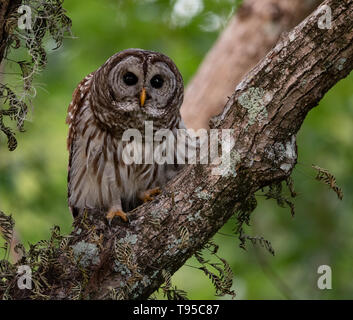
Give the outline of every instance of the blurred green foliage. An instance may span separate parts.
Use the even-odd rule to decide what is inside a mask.
[[[137,47],[163,52],[175,61],[187,84],[239,1],[225,0],[213,0],[195,1],[196,5],[183,12],[174,1],[162,0],[136,1],[108,0],[100,1],[66,1],[64,5],[73,21],[73,38],[66,39],[62,48],[48,54],[48,66],[35,80],[37,95],[33,102],[34,107],[25,124],[26,133],[18,134],[19,146],[14,152],[8,153],[4,137],[0,136],[0,209],[14,216],[19,237],[25,244],[48,238],[53,223],[59,225],[66,234],[70,232],[72,220],[66,201],[66,182],[68,154],[66,147],[67,128],[65,124],[66,111],[74,88],[83,77],[98,67],[115,52],[132,47]],[[353,297],[353,270],[352,266],[353,238],[353,178],[353,76],[351,75],[330,91],[317,108],[310,112],[298,136],[299,162],[293,174],[296,190],[299,194],[295,201],[296,215],[293,219],[288,209],[277,208],[275,201],[267,200],[258,192],[259,206],[252,215],[252,226],[246,230],[249,234],[263,236],[272,243],[277,255],[273,257],[262,247],[254,247],[248,242],[247,251],[240,249],[238,239],[232,235],[236,220],[231,219],[215,237],[215,241],[220,245],[219,255],[230,263],[234,272],[234,288],[237,293],[237,299],[282,299],[289,298],[312,299],[347,299]],[[200,271],[189,266],[197,266],[195,259],[190,259],[187,264],[174,275],[173,283],[188,292],[191,299],[214,299],[214,291],[210,282]],[[342,202],[325,186],[314,180],[315,172],[311,168],[312,163],[328,169],[334,174],[345,195]],[[317,270],[320,265],[330,265],[333,273],[332,290],[318,290],[317,283],[319,276]],[[5,75],[7,81],[20,82]],[[11,72],[11,65],[7,65],[4,71]],[[48,49],[53,48],[53,43],[48,42]]]

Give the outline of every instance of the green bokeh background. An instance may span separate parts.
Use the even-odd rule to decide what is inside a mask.
[[[116,52],[127,48],[136,47],[163,52],[172,58],[179,68],[187,84],[207,52],[212,46],[221,30],[205,31],[211,16],[225,22],[237,4],[231,0],[204,0],[202,9],[192,18],[181,20],[181,26],[172,23],[174,1],[137,1],[87,0],[83,1],[67,1],[64,5],[73,21],[73,38],[66,39],[60,49],[49,52],[47,68],[35,79],[37,95],[33,102],[34,107],[25,124],[26,133],[18,134],[19,146],[14,152],[7,152],[5,137],[0,136],[0,209],[15,218],[17,231],[21,240],[26,244],[47,238],[53,225],[59,225],[64,233],[70,233],[72,220],[66,201],[66,181],[68,154],[66,146],[67,127],[65,123],[66,112],[73,90],[83,77],[98,67],[109,57]],[[249,243],[246,251],[240,249],[238,238],[230,236],[236,222],[232,218],[214,239],[220,245],[219,254],[230,263],[234,272],[234,289],[237,294],[236,299],[348,299],[353,298],[353,203],[352,199],[353,181],[353,74],[336,85],[325,97],[318,107],[310,112],[297,138],[299,155],[299,162],[293,174],[296,190],[299,195],[295,200],[296,216],[292,219],[289,209],[277,208],[275,201],[267,200],[258,192],[259,206],[252,215],[252,226],[246,230],[250,235],[263,236],[272,243],[277,254],[273,257],[262,247],[254,247]],[[173,282],[179,288],[187,291],[191,299],[216,299],[211,283],[200,271],[189,266],[197,266],[195,259],[191,260],[173,276]],[[328,169],[334,174],[345,195],[344,201],[339,201],[334,193],[314,179],[315,173],[311,168],[312,163]],[[332,290],[318,290],[317,283],[319,276],[317,270],[320,265],[329,265],[332,269]],[[48,49],[53,48],[53,43],[48,42]]]

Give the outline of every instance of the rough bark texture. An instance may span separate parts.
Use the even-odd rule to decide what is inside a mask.
[[[2,61],[5,47],[4,42],[6,41],[5,24],[5,19],[8,9],[10,0],[1,0],[0,3],[0,61]]]
[[[0,62],[3,60],[5,48],[6,48],[6,43],[8,35],[8,31],[6,27],[6,22],[10,16],[10,15],[14,13],[15,10],[18,6],[21,1],[19,0],[0,0]]]
[[[181,110],[184,121],[188,128],[200,129],[208,127],[209,119],[222,111],[228,97],[232,95],[236,86],[245,74],[251,70],[268,52],[277,42],[282,32],[287,32],[295,26],[311,13],[323,0],[245,0],[243,4],[230,22],[204,60],[195,76],[187,87],[184,102]]]
[[[130,221],[127,225],[115,220],[110,228],[104,219],[102,213],[91,212],[75,221],[75,228],[67,245],[74,250],[74,256],[80,258],[80,268],[69,259],[67,253],[59,256],[59,264],[43,270],[49,288],[42,289],[42,294],[58,299],[72,298],[74,285],[85,282],[83,297],[103,299],[108,297],[113,287],[124,299],[145,299],[163,283],[162,269],[172,274],[223,226],[236,210],[246,206],[247,200],[254,192],[267,185],[288,178],[297,160],[295,137],[308,112],[317,105],[327,91],[341,79],[347,76],[353,68],[353,0],[327,0],[325,4],[332,8],[332,30],[322,30],[317,26],[323,12],[317,10],[293,30],[284,36],[277,45],[240,83],[226,105],[222,114],[213,122],[217,128],[234,129],[235,146],[230,153],[232,174],[222,176],[212,175],[213,165],[189,165],[177,178],[164,188],[162,195],[152,202],[135,209],[130,215]],[[28,290],[17,290],[15,286],[10,292],[13,298],[28,298],[32,293]],[[60,267],[64,269],[65,273],[54,271]],[[182,240],[186,229],[189,235]]]

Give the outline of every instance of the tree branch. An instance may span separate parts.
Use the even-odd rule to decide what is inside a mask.
[[[4,54],[7,44],[8,35],[8,31],[6,27],[6,23],[11,15],[15,13],[15,8],[16,10],[21,1],[19,0],[0,0],[0,62],[3,60]]]
[[[235,87],[250,70],[260,61],[277,42],[281,34],[289,31],[310,14],[323,0],[304,1],[300,0],[245,0],[218,39],[201,64],[196,74],[188,85],[185,94],[184,102],[181,109],[182,116],[188,128],[198,129],[207,127],[210,118],[220,113],[227,101],[227,97],[232,95]]]
[[[321,30],[317,24],[323,13],[317,10],[281,40],[277,45],[240,83],[226,105],[222,114],[213,123],[218,128],[234,130],[235,147],[230,151],[232,175],[212,175],[213,165],[189,165],[171,182],[164,189],[163,194],[154,201],[139,207],[130,214],[130,223],[124,224],[115,220],[110,228],[104,219],[104,213],[90,212],[74,221],[74,229],[69,239],[52,257],[55,261],[38,267],[37,274],[46,279],[47,284],[40,294],[56,299],[73,299],[75,289],[79,286],[82,291],[81,297],[108,298],[112,292],[123,299],[146,299],[164,282],[163,271],[172,274],[177,270],[222,227],[235,211],[250,207],[249,201],[254,193],[261,188],[289,177],[297,160],[295,137],[309,111],[318,104],[326,92],[353,69],[353,0],[328,0],[323,3],[332,9],[332,30]],[[33,293],[29,290],[18,290],[14,284],[9,293],[14,297],[28,298]],[[28,261],[24,258],[18,264]]]

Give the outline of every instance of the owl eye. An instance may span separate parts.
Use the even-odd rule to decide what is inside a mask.
[[[157,74],[158,75],[153,76],[151,80],[150,81],[151,84],[153,88],[154,88],[158,89],[162,87],[164,83],[164,80],[161,75]]]
[[[124,74],[123,79],[124,83],[129,86],[135,85],[138,81],[138,80],[137,76],[133,73],[132,72],[128,72]]]

